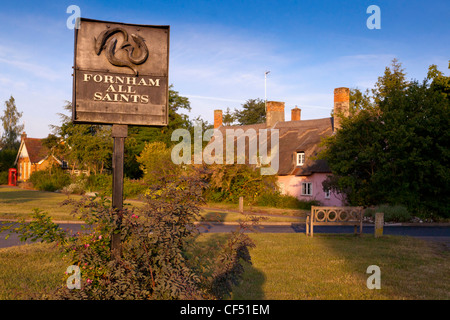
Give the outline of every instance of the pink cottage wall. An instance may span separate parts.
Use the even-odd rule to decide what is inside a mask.
[[[323,206],[342,206],[343,203],[339,196],[332,193],[331,192],[329,200],[325,198],[325,193],[323,190],[322,183],[326,178],[328,174],[322,173],[315,173],[310,176],[296,176],[292,175],[284,176],[278,176],[278,182],[280,189],[283,194],[291,195],[297,197],[298,199],[307,201],[312,200],[316,200],[320,201]],[[302,190],[302,182],[312,182],[312,196],[303,195],[301,194]]]

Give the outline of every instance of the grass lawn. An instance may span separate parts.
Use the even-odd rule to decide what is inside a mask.
[[[61,202],[69,198],[65,195],[60,193],[26,190],[12,187],[0,186],[0,219],[15,219],[30,216],[34,208],[38,208],[48,213],[53,220],[79,220],[70,214],[72,210],[72,206],[61,206]],[[230,205],[225,205],[221,207],[216,204],[217,209],[212,210],[204,208],[200,214],[209,221],[236,222],[243,219],[242,213],[234,212],[228,210],[238,210]],[[281,214],[283,211],[285,215],[287,211],[274,208],[267,208],[263,212],[269,215],[264,222],[295,222],[304,221],[304,218],[298,217],[291,217]],[[125,205],[135,206],[138,207],[143,205],[143,201],[131,200],[124,200]],[[82,196],[74,195],[70,195],[70,199],[80,199]]]
[[[218,209],[217,210],[213,209],[202,209],[200,213],[207,221],[224,222],[236,222],[244,220],[245,217],[241,213]],[[263,217],[262,223],[277,222],[289,222],[294,223],[305,222],[304,218],[297,217],[283,216],[279,216],[275,215],[265,214]],[[248,213],[249,216],[255,213]]]
[[[440,245],[410,237],[394,236],[385,236],[377,240],[371,235],[356,237],[352,235],[320,235],[310,238],[303,234],[256,234],[252,235],[257,247],[251,250],[253,265],[247,265],[244,280],[234,291],[233,299],[271,299],[278,300],[333,299],[388,299],[392,300],[405,299],[450,299],[450,252]],[[380,266],[381,276],[381,289],[367,289],[367,279],[370,275],[365,272],[370,265]]]
[[[251,213],[258,213],[270,215],[285,216],[294,217],[305,218],[307,213],[311,211],[309,210],[296,209],[280,208],[268,207],[256,206],[252,206],[244,205],[244,211]],[[229,203],[213,203],[209,202],[211,203],[207,203],[207,207],[216,209],[221,210],[231,210],[238,211],[240,205]]]
[[[251,234],[257,246],[251,252],[253,264],[245,267],[244,281],[234,289],[232,299],[247,299],[251,300],[268,299],[281,300],[330,299],[450,299],[450,282],[448,276],[450,268],[450,253],[438,245],[409,237],[391,236],[375,239],[370,235],[365,235],[361,238],[350,235],[318,235],[310,239],[303,234]],[[52,245],[38,243],[23,246],[0,249],[0,299],[22,299],[39,298],[39,294],[63,284],[64,272],[68,266]],[[381,290],[369,290],[366,285],[367,277],[366,270],[369,265],[378,265],[381,270]],[[209,241],[223,238],[224,234],[203,234],[202,241]]]
[[[0,186],[0,219],[7,219],[11,218],[16,219],[30,216],[34,208],[39,208],[48,213],[55,220],[76,220],[70,213],[73,209],[68,206],[62,206],[60,205],[64,200],[68,198],[66,195],[59,193],[28,190],[12,187]],[[70,197],[75,199],[81,197],[79,196],[71,195]]]
[[[0,249],[0,300],[18,300],[41,299],[43,294],[50,292],[59,286],[64,284],[63,279],[64,273],[68,266],[63,260],[53,244],[36,243]]]

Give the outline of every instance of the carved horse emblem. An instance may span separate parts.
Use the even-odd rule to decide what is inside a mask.
[[[120,67],[129,67],[137,77],[138,73],[136,66],[142,64],[147,60],[149,52],[144,40],[140,35],[131,34],[134,44],[130,43],[128,39],[128,34],[126,30],[120,27],[109,29],[107,29],[100,34],[95,40],[95,51],[97,55],[100,55],[103,49],[105,50],[105,56],[112,65]],[[112,36],[121,32],[123,36],[123,41],[119,48],[117,48],[117,38]],[[118,56],[115,54],[121,49],[125,50],[128,54]]]

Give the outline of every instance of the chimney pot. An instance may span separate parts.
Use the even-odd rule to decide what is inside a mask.
[[[283,102],[271,101],[267,101],[266,118],[266,126],[268,127],[272,127],[278,122],[284,122],[285,120],[285,103]]]
[[[349,117],[350,99],[350,92],[349,88],[344,87],[334,88],[334,106],[333,113],[334,131],[341,128],[340,119],[342,117]]]
[[[291,121],[296,121],[301,120],[301,109],[296,106],[296,107],[291,110]]]
[[[214,110],[214,129],[219,127],[222,126],[223,116],[222,110]]]

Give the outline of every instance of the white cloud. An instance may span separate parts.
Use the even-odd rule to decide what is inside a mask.
[[[47,80],[54,81],[62,78],[62,75],[53,69],[43,65],[40,65],[36,63],[10,59],[0,58],[0,63],[7,64],[22,70],[28,72],[37,77]]]
[[[243,100],[225,98],[217,97],[213,97],[194,95],[186,94],[183,96],[185,96],[191,99],[201,99],[213,101],[233,102],[241,103],[242,101]]]

